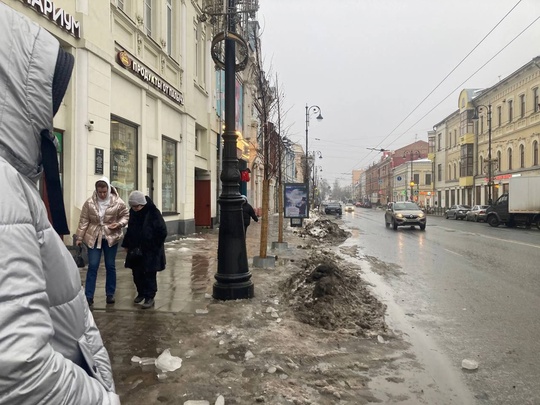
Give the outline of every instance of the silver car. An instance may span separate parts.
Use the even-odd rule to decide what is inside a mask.
[[[385,224],[387,228],[391,226],[395,231],[400,226],[419,226],[421,230],[425,230],[427,220],[424,212],[420,209],[416,203],[412,202],[394,202],[388,204],[385,214]]]
[[[466,220],[468,221],[472,221],[476,222],[481,221],[485,221],[486,217],[486,209],[490,206],[486,205],[474,205],[471,210],[466,213]]]

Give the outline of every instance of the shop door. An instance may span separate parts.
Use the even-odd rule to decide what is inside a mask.
[[[195,180],[195,226],[206,226],[210,227],[212,225],[211,216],[211,185],[210,180]]]
[[[147,156],[147,167],[146,172],[147,176],[146,189],[146,193],[150,198],[153,202],[154,200],[154,158],[149,156]]]

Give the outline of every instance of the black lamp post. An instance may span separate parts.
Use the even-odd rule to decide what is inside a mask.
[[[237,13],[236,0],[228,0],[227,13],[223,15],[219,2],[206,6],[214,16],[224,17],[226,29],[215,36],[212,42],[212,56],[218,67],[224,69],[225,85],[225,129],[222,136],[224,143],[221,175],[222,191],[218,199],[220,207],[220,217],[217,272],[215,276],[216,281],[213,287],[213,298],[221,300],[227,300],[251,298],[254,296],[254,287],[249,269],[246,249],[242,210],[243,199],[239,191],[240,173],[238,165],[236,141],[237,137],[235,126],[235,72],[244,69],[247,58],[247,45],[244,39],[236,33]],[[245,49],[240,49],[240,53],[245,54],[245,59],[238,64],[236,60],[236,44]],[[219,44],[224,40],[224,61],[220,59]]]
[[[482,105],[476,105],[474,113],[473,120],[478,120],[478,109],[482,107],[487,110],[488,134],[488,156],[487,160],[488,170],[488,180],[487,184],[488,188],[488,205],[492,204],[493,187],[492,176],[492,157],[491,153],[492,147],[491,148],[492,134],[492,118],[491,104],[488,104],[488,106]]]
[[[414,184],[415,186],[414,177],[414,165],[413,167],[414,162],[413,158],[414,154],[421,157],[421,152],[417,150],[415,151],[410,151],[405,153],[404,157],[408,154],[410,155],[411,169],[410,190],[410,200],[414,202]]]
[[[323,119],[320,107],[313,105],[309,107],[306,103],[306,111],[305,126],[306,140],[305,163],[304,183],[309,184],[310,173],[309,173],[308,150],[308,133],[310,114],[317,114],[319,115],[315,118],[319,121]]]

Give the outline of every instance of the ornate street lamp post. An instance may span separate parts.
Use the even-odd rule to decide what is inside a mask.
[[[313,105],[309,107],[306,103],[305,111],[306,109],[305,126],[306,142],[305,159],[304,182],[308,187],[309,185],[310,174],[309,165],[308,142],[308,137],[309,139],[308,133],[310,114],[317,114],[319,115],[315,118],[319,121],[323,119],[320,107]],[[308,194],[309,196],[309,191]]]
[[[493,187],[492,174],[492,154],[491,156],[492,148],[491,144],[492,142],[492,117],[491,104],[488,104],[488,106],[482,105],[476,105],[474,113],[473,120],[478,120],[479,118],[478,113],[480,108],[485,108],[487,111],[488,135],[488,149],[487,168],[487,172],[488,179],[487,183],[488,191],[488,205],[492,204]]]
[[[241,21],[241,15],[253,16],[258,7],[257,0],[242,0],[237,4],[236,0],[205,0],[203,4],[204,20],[210,15],[210,20],[217,32],[212,41],[211,55],[217,67],[224,70],[225,84],[224,100],[225,108],[225,129],[223,133],[223,152],[222,169],[220,179],[222,183],[222,192],[218,199],[220,207],[220,219],[218,249],[218,265],[215,277],[216,281],[213,287],[213,298],[221,300],[227,300],[251,298],[254,296],[254,287],[248,265],[242,210],[243,199],[239,191],[240,173],[238,166],[237,152],[236,148],[237,135],[235,127],[235,100],[236,72],[245,69],[248,59],[248,47],[246,41],[236,31],[237,26]]]

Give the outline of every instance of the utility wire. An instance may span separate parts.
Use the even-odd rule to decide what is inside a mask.
[[[387,139],[425,102],[446,80],[459,66],[463,64],[466,59],[483,43],[487,38],[508,16],[523,0],[519,0],[502,18],[467,54],[432,90],[432,91],[419,102],[407,116],[400,121],[394,129],[377,144],[377,148]],[[517,37],[515,37],[511,42],[501,49],[501,51],[507,47],[510,43],[514,41]],[[436,107],[449,97],[449,95],[434,107]],[[355,166],[356,167],[362,163],[364,159]],[[396,140],[402,136],[405,134],[401,134]],[[523,31],[517,36],[519,37],[523,32]],[[525,29],[528,29],[531,24]],[[477,70],[473,75],[479,71]],[[415,125],[419,122],[417,121],[414,125]],[[424,116],[420,119],[422,119],[426,116]],[[497,53],[495,56],[499,55]],[[484,64],[482,67],[486,66]],[[430,113],[433,109],[429,111]]]
[[[443,102],[447,99],[463,86],[466,82],[474,76],[490,62],[496,57],[519,37],[535,23],[540,20],[540,16],[534,20],[524,29],[515,37],[502,48],[494,55],[467,78],[455,88],[443,99],[438,103],[430,110],[420,118],[402,133],[396,140],[407,133],[411,129],[423,119],[428,115],[437,107]],[[394,140],[391,144],[396,141]]]

